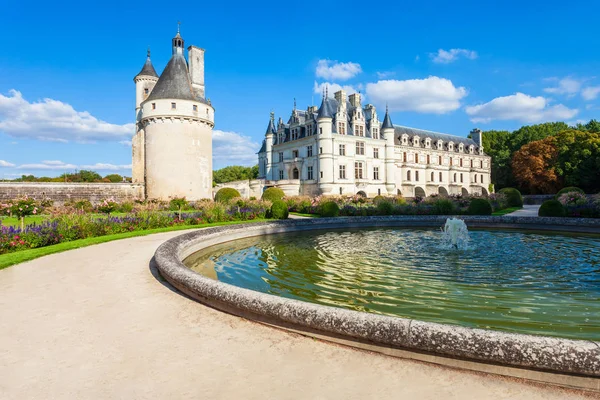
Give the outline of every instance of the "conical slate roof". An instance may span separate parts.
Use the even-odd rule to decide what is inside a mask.
[[[187,64],[183,55],[178,54],[174,54],[165,68],[158,81],[146,101],[162,99],[200,100],[194,96],[188,72]]]
[[[265,135],[271,134],[275,134],[276,132],[276,130],[274,124],[274,120],[272,116],[269,121],[269,124],[266,131]]]
[[[388,111],[386,107],[386,112],[383,123],[382,124],[381,129],[394,128]]]
[[[266,151],[266,140],[263,140],[262,145],[259,151],[258,150],[259,155],[261,153],[265,153]]]
[[[333,118],[333,115],[336,113],[337,109],[337,101],[330,99],[326,97],[324,97],[321,105],[318,111],[317,119],[324,118]],[[330,104],[333,102],[331,100],[335,103],[334,105]]]
[[[142,69],[136,76],[136,78],[139,76],[150,76],[158,78],[158,75],[155,70],[151,61],[150,56],[148,56],[144,65]]]

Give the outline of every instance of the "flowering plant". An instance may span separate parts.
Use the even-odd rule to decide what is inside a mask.
[[[117,209],[118,205],[118,204],[114,199],[110,198],[111,199],[106,199],[101,202],[97,207],[98,211],[102,213],[109,214]]]
[[[558,199],[559,202],[565,206],[575,206],[584,205],[587,203],[587,199],[586,195],[579,192],[568,192],[561,195]]]

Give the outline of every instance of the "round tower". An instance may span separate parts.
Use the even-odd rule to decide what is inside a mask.
[[[214,127],[214,110],[210,102],[200,95],[200,90],[193,90],[201,83],[204,87],[204,50],[191,46],[189,55],[194,57],[194,63],[190,63],[190,69],[201,68],[201,74],[196,70],[189,70],[184,54],[184,41],[178,30],[177,34],[172,41],[172,57],[147,98],[141,102],[141,113],[139,121],[145,135],[145,188],[146,198],[165,200],[176,197],[185,197],[191,201],[212,197],[212,131]]]
[[[333,145],[332,130],[333,116],[336,111],[330,101],[327,92],[323,98],[322,103],[318,111],[317,120],[317,135],[318,158],[319,190],[321,194],[331,194],[334,188],[334,175],[336,171],[334,171]]]
[[[385,151],[385,174],[386,190],[390,196],[394,193],[396,187],[395,166],[395,131],[389,112],[387,105],[386,106],[386,113],[380,130],[382,137],[386,140]]]
[[[159,78],[152,64],[150,56],[150,49],[147,50],[147,58],[142,69],[134,78],[136,89],[136,132],[132,140],[132,179],[133,183],[144,183],[145,159],[145,143],[143,126],[140,124],[141,114],[141,104],[150,94]]]

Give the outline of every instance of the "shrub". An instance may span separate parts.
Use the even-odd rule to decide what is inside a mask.
[[[383,196],[379,195],[378,195],[374,197],[372,201],[375,205],[379,204],[381,202],[387,201],[389,202],[391,200]]]
[[[235,189],[231,188],[222,188],[216,193],[215,197],[215,201],[218,202],[222,203],[226,203],[230,200],[237,197],[241,197],[240,193]]]
[[[54,201],[52,199],[48,198],[45,198],[40,201],[40,205],[44,208],[48,208],[53,206],[54,205]]]
[[[587,196],[581,192],[575,191],[566,192],[558,196],[557,200],[564,206],[579,206],[587,204]]]
[[[468,209],[468,213],[471,215],[492,215],[492,207],[490,203],[487,199],[480,198],[476,198],[471,200]]]
[[[283,191],[279,188],[273,187],[269,188],[268,188],[263,192],[262,196],[262,200],[265,200],[273,202],[277,200],[282,200],[285,195]]]
[[[133,211],[134,205],[133,203],[129,202],[124,202],[119,205],[119,211],[125,213],[130,213]]]
[[[562,189],[555,195],[555,199],[557,200],[561,197],[560,196],[566,193],[575,192],[585,195],[585,192],[581,189],[577,187],[566,187]]]
[[[394,211],[394,206],[391,202],[387,201],[380,201],[377,205],[377,214],[380,215],[392,215]]]
[[[546,200],[541,206],[538,213],[539,216],[554,217],[566,217],[566,211],[563,205],[557,200]]]
[[[171,199],[169,203],[169,210],[174,211],[180,211],[185,209],[188,208],[189,204],[185,197],[176,197],[172,199]]]
[[[285,202],[281,200],[275,200],[272,205],[271,208],[271,214],[272,218],[277,219],[287,219],[289,214],[288,208]]]
[[[80,199],[82,200],[77,200],[72,203],[73,207],[84,212],[90,212],[93,210],[93,206],[91,202],[89,200],[85,199]]]
[[[106,199],[101,202],[97,207],[98,211],[102,213],[109,214],[115,211],[118,207],[118,203],[116,203],[112,198],[110,199]]]
[[[319,214],[323,217],[336,217],[340,214],[340,209],[337,203],[333,201],[327,201],[320,205],[320,207]]]
[[[517,189],[513,188],[504,188],[499,191],[499,192],[505,195],[508,208],[509,207],[522,207],[523,205],[523,199],[521,194]]]
[[[434,202],[433,203],[435,213],[439,215],[450,215],[455,214],[456,210],[455,204],[449,199],[447,198],[436,198]]]
[[[492,193],[487,197],[490,202],[494,211],[496,211],[504,209],[507,207],[507,199],[505,195],[501,193]]]

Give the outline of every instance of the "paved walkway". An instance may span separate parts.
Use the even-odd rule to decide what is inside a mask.
[[[537,217],[540,206],[541,205],[524,205],[523,208],[506,215],[506,216],[525,217]]]
[[[1,400],[16,399],[319,399],[547,399],[582,398],[580,394],[544,386],[535,386],[512,380],[449,369],[412,361],[393,358],[343,347],[288,333],[216,311],[184,297],[159,280],[150,265],[151,256],[160,243],[183,232],[173,232],[112,242],[49,256],[0,271],[0,396]]]

